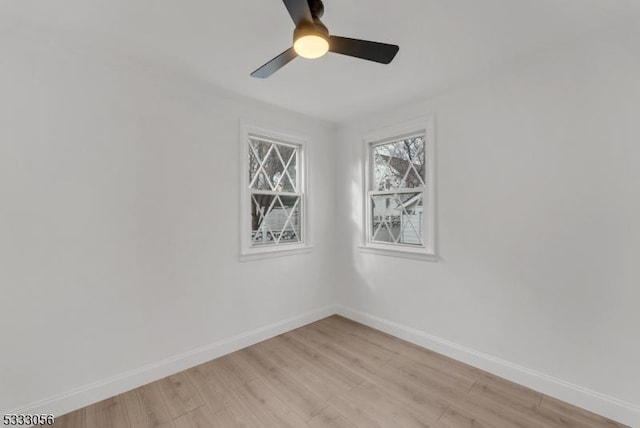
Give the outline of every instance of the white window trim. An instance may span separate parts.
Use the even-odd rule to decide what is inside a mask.
[[[432,114],[399,124],[370,132],[363,136],[363,196],[364,225],[363,229],[362,244],[358,247],[362,253],[366,253],[436,262],[438,261],[437,248],[436,187],[435,136],[435,116]],[[370,205],[370,187],[372,183],[372,146],[388,142],[396,141],[401,138],[423,133],[425,137],[425,156],[427,164],[427,187],[423,190],[424,196],[425,213],[422,226],[427,234],[424,244],[419,246],[407,244],[387,244],[371,241],[370,231],[372,223]]]
[[[312,248],[309,235],[309,222],[308,197],[309,187],[308,178],[307,139],[251,125],[241,121],[240,142],[240,169],[241,173],[240,192],[240,261],[247,261],[309,253]],[[281,244],[271,246],[257,247],[251,247],[251,229],[249,175],[248,167],[249,147],[248,140],[252,135],[286,145],[294,145],[299,147],[298,172],[300,191],[302,195],[300,205],[302,219],[301,224],[301,242]]]

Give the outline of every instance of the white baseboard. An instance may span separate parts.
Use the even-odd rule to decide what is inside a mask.
[[[336,307],[331,305],[240,334],[234,337],[223,340],[144,366],[116,376],[86,385],[5,413],[14,414],[46,414],[61,415],[119,394],[179,372],[254,344],[332,315],[336,314]]]
[[[632,427],[640,428],[640,406],[629,403],[533,370],[483,353],[406,326],[343,306],[338,306],[337,313],[344,317],[384,332],[407,341],[457,360],[563,401],[577,406]]]

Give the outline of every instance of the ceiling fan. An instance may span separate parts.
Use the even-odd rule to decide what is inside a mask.
[[[271,60],[253,72],[251,76],[259,78],[267,78],[298,56],[311,59],[320,58],[328,52],[332,52],[385,64],[390,64],[400,48],[395,45],[329,35],[328,29],[320,20],[324,12],[324,6],[322,0],[283,0],[284,3],[296,26],[293,35],[293,46]]]

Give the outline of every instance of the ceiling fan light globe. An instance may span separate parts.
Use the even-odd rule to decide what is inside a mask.
[[[305,34],[296,38],[294,42],[294,50],[299,56],[310,59],[315,59],[323,56],[329,51],[329,43],[326,37],[316,34]]]

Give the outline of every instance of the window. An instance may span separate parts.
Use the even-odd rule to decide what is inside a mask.
[[[272,132],[246,128],[243,133],[242,150],[243,171],[242,220],[242,237],[241,254],[247,256],[282,255],[308,248],[306,244],[305,216],[304,141],[291,137],[283,136]]]
[[[409,122],[399,126],[372,133],[365,138],[366,165],[365,172],[366,196],[365,243],[363,247],[367,252],[431,260],[435,261],[435,198],[434,141],[433,118],[429,117]]]

